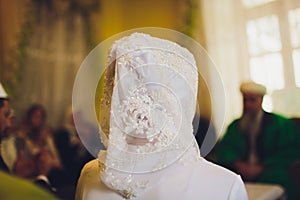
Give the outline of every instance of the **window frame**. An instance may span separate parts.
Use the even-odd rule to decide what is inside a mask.
[[[293,50],[299,49],[300,47],[292,47],[291,39],[289,18],[288,14],[290,10],[300,8],[300,0],[276,0],[272,1],[252,7],[248,7],[243,4],[242,0],[239,0],[240,4],[240,13],[241,17],[240,20],[241,26],[240,26],[242,34],[241,41],[241,46],[242,52],[245,52],[243,56],[241,57],[242,61],[243,71],[246,71],[242,75],[244,79],[251,79],[250,74],[250,59],[259,56],[251,56],[248,47],[247,30],[246,26],[249,21],[261,18],[266,16],[275,15],[278,17],[279,28],[279,32],[281,41],[281,50],[277,51],[282,55],[283,68],[284,88],[285,89],[297,87],[295,77],[293,58]],[[266,54],[270,54],[267,51]]]

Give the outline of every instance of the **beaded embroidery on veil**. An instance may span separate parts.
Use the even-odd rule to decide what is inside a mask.
[[[199,149],[195,142],[192,125],[196,104],[198,80],[198,73],[194,57],[189,51],[173,42],[161,39],[142,33],[134,33],[115,42],[111,47],[107,64],[112,70],[110,84],[112,91],[110,102],[109,134],[100,131],[102,141],[107,147],[106,151],[100,151],[98,158],[101,165],[105,166],[101,174],[101,180],[109,187],[128,199],[138,197],[146,187],[150,187],[160,178],[159,174],[165,169],[190,155],[194,158],[199,158]],[[157,175],[152,176],[153,172]]]

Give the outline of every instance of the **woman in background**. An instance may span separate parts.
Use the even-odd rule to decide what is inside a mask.
[[[34,179],[38,176],[43,175],[47,177],[48,173],[53,169],[61,167],[60,160],[55,146],[53,141],[52,134],[50,128],[46,124],[46,111],[42,105],[38,104],[33,104],[27,111],[24,119],[24,123],[18,133],[17,146],[18,157],[16,162],[14,166],[14,173],[24,178]]]

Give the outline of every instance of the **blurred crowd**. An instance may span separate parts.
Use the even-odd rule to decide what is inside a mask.
[[[74,199],[75,190],[80,171],[84,164],[94,158],[86,149],[82,143],[76,131],[72,110],[66,111],[65,121],[62,127],[53,129],[47,120],[47,111],[43,105],[39,104],[34,104],[29,106],[23,116],[22,122],[17,126],[15,118],[22,117],[11,108],[9,108],[6,114],[6,126],[1,137],[1,170],[31,181],[62,199]],[[86,123],[85,131],[90,135],[91,127]]]

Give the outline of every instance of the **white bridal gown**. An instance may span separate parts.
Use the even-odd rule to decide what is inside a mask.
[[[76,192],[76,200],[115,200],[128,199],[151,200],[248,200],[244,184],[239,175],[205,160],[200,155],[198,147],[193,134],[192,122],[195,111],[197,95],[198,77],[196,62],[192,54],[186,49],[173,42],[161,39],[142,33],[134,33],[117,41],[111,46],[107,66],[114,70],[113,76],[114,84],[110,105],[110,127],[108,135],[100,131],[102,141],[107,147],[107,151],[100,151],[98,158],[86,164],[82,170]]]

